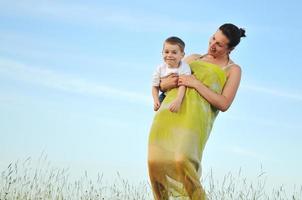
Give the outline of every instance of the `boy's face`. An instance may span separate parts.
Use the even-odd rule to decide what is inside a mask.
[[[184,52],[182,52],[180,48],[177,44],[173,44],[165,43],[163,49],[162,54],[164,62],[167,64],[171,67],[178,67],[181,60],[184,56]]]

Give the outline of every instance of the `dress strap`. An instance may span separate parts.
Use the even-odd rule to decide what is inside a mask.
[[[229,61],[226,65],[222,67],[223,70],[227,70],[228,69],[232,66],[236,64],[230,59],[229,60]]]
[[[197,58],[200,59],[204,58],[207,54],[204,54],[202,55],[201,55]]]

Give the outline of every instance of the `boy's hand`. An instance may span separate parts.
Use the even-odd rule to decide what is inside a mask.
[[[154,111],[157,111],[160,107],[160,102],[157,98],[157,100],[154,100]]]
[[[176,99],[170,104],[169,109],[171,112],[178,112],[181,104],[181,100],[177,99]]]

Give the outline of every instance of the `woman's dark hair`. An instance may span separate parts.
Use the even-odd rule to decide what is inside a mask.
[[[241,28],[239,28],[235,25],[230,23],[226,23],[222,25],[219,28],[222,32],[229,40],[228,46],[229,48],[233,48],[237,46],[239,44],[241,37],[246,37],[245,32],[245,30]]]

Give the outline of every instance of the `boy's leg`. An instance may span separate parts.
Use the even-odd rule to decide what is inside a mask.
[[[166,96],[164,92],[163,92],[159,95],[159,100],[161,104]]]

